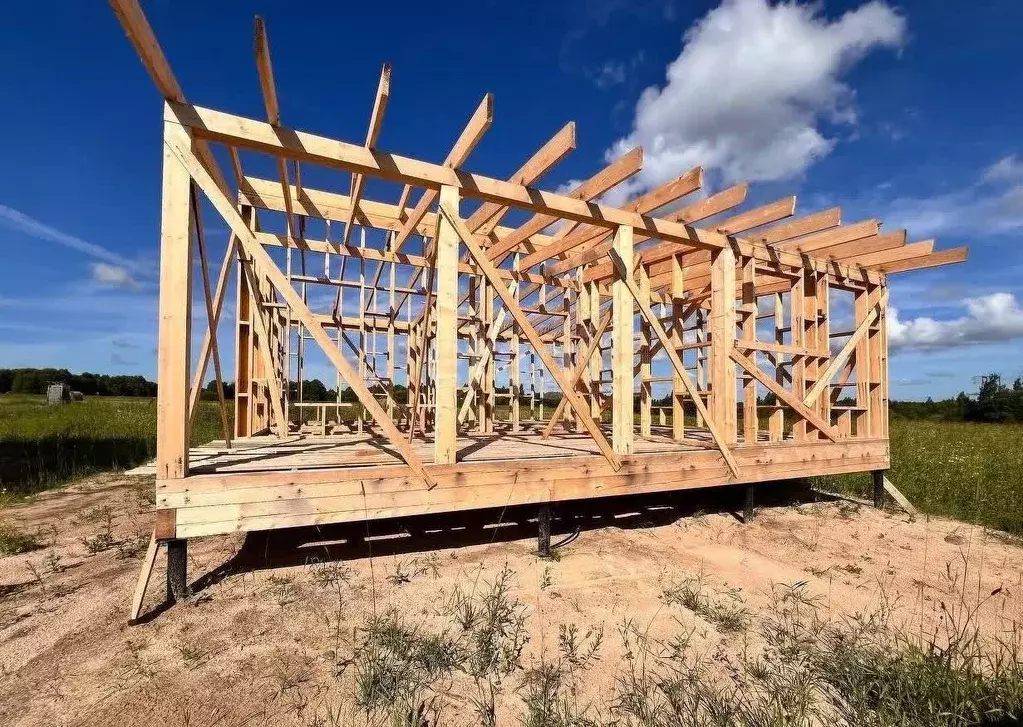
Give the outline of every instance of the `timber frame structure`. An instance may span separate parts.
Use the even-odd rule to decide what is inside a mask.
[[[876,219],[843,225],[837,208],[795,217],[795,197],[737,212],[748,192],[745,183],[701,196],[702,169],[692,169],[618,208],[596,201],[642,168],[642,149],[630,151],[564,195],[543,191],[534,184],[575,147],[575,124],[566,124],[505,180],[470,173],[463,167],[493,121],[491,95],[485,96],[440,165],[377,149],[390,91],[390,68],[382,69],[365,139],[351,144],[283,126],[265,26],[256,18],[254,54],[267,117],[263,121],[188,104],[136,0],[111,0],[115,12],[165,100],[158,359],[157,526],[132,611],[137,616],[158,543],[168,542],[170,589],[180,598],[184,587],[184,540],[197,536],[473,509],[778,480],[889,468],[886,282],[889,274],[964,261],[965,247],[935,252],[933,240],[907,244],[906,231],[882,232]],[[303,365],[317,348],[359,400],[349,421],[337,416],[344,405],[302,402]],[[234,422],[230,422],[216,332],[232,274],[237,279]],[[224,441],[190,449],[188,436],[211,359],[219,395]],[[202,217],[203,195],[231,229],[215,282]],[[202,285],[207,329],[197,357],[191,347],[192,285]],[[316,166],[344,172],[342,192],[309,188],[301,180]],[[270,156],[278,173],[268,180],[244,174],[241,154]],[[396,202],[372,201],[365,191],[391,182]],[[213,149],[230,160],[233,185],[222,172]],[[545,381],[561,402],[544,410]],[[842,316],[831,317],[837,297],[846,297]],[[524,211],[529,217],[514,226],[503,221]]]

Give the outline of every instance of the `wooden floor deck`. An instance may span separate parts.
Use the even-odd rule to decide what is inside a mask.
[[[561,432],[543,441],[539,425],[525,425],[520,432],[500,431],[492,435],[469,434],[459,438],[459,461],[455,464],[435,464],[432,460],[433,443],[430,437],[417,437],[413,445],[436,484],[431,488],[391,450],[386,440],[372,433],[302,434],[283,439],[263,436],[240,439],[227,450],[220,441],[192,449],[189,477],[157,481],[157,508],[173,521],[164,523],[165,530],[180,538],[241,531],[344,522],[493,507],[791,479],[810,476],[885,469],[890,464],[887,439],[860,440],[740,443],[731,449],[741,474],[734,476],[704,431],[688,430],[685,443],[658,434],[636,440],[634,454],[623,457],[623,466],[615,471],[588,435]]]
[[[384,438],[374,433],[339,433],[330,435],[296,434],[285,439],[264,435],[235,440],[229,450],[223,440],[190,449],[190,474],[199,474],[286,471],[336,467],[397,465],[403,462]],[[491,434],[464,434],[458,439],[458,462],[471,462],[555,458],[600,454],[594,440],[585,433],[560,433],[545,440],[541,436],[542,426],[525,424],[517,434],[503,429]],[[635,454],[693,451],[714,447],[706,430],[687,431],[687,443],[674,442],[666,434],[636,439]],[[433,438],[428,434],[416,437],[412,447],[425,463],[433,464]],[[154,471],[140,468],[134,473],[148,473]]]

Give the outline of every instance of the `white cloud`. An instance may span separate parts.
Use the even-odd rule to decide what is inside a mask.
[[[102,286],[120,288],[128,290],[139,290],[142,286],[128,269],[124,267],[100,262],[92,263],[92,280]]]
[[[976,181],[952,192],[922,198],[902,197],[891,202],[886,218],[891,227],[906,227],[916,237],[930,237],[940,234],[1005,234],[1023,229],[1023,165],[1014,154],[1003,158],[984,170]]]
[[[998,292],[989,295],[962,300],[967,314],[951,320],[938,320],[925,316],[905,321],[900,320],[897,308],[889,307],[887,320],[889,345],[893,351],[901,349],[940,349],[988,343],[1001,342],[1023,337],[1023,308],[1012,293]]]
[[[899,47],[905,38],[905,19],[884,2],[874,0],[833,20],[822,17],[820,4],[772,3],[765,0],[726,0],[685,32],[681,54],[668,66],[666,86],[646,88],[637,102],[631,134],[617,141],[607,153],[609,160],[638,145],[645,151],[644,169],[626,185],[625,194],[634,194],[657,185],[697,164],[720,172],[725,179],[778,180],[800,175],[817,159],[829,153],[835,142],[821,128],[822,123],[853,124],[856,119],[853,90],[841,80],[844,73],[876,47]]]
[[[626,79],[626,70],[624,64],[619,62],[609,61],[603,65],[595,77],[594,82],[597,87],[603,89],[624,83]]]
[[[134,267],[134,263],[103,247],[58,230],[15,209],[0,204],[0,223],[6,226],[38,239],[53,242],[78,251],[96,259],[104,261],[111,264],[129,268]]]

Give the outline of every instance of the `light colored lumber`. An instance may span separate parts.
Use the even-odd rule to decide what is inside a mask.
[[[227,448],[231,447],[231,428],[228,421],[227,405],[224,394],[224,380],[217,341],[217,317],[214,312],[215,302],[210,287],[208,258],[206,252],[205,237],[199,201],[194,185],[190,185],[190,202],[192,210],[192,217],[196,234],[197,251],[199,256],[203,287],[205,309],[207,316],[207,338],[210,342],[210,348],[214,363],[215,380],[223,435]],[[191,425],[192,418],[190,401],[189,420]],[[199,377],[199,391],[201,391],[201,377]]]
[[[642,298],[626,262],[620,256],[617,250],[608,252],[616,268],[618,276],[639,306],[641,312],[653,330],[673,367],[693,401],[722,457],[735,477],[740,477],[739,468],[728,446],[725,433],[720,430],[714,418],[703,403],[696,385],[692,381],[683,363],[674,349],[668,336],[660,322],[649,306]]]
[[[435,425],[434,434],[434,461],[439,464],[455,463],[457,448],[457,357],[458,339],[457,334],[458,280],[458,233],[445,216],[441,214],[435,239],[437,292],[436,297],[436,325],[435,344],[437,360]],[[440,203],[443,208],[457,210],[459,203],[458,189],[444,186],[440,192]]]
[[[732,359],[752,375],[781,401],[789,406],[799,416],[833,441],[837,441],[839,434],[831,425],[821,419],[818,414],[808,407],[794,394],[786,390],[771,377],[761,369],[750,359],[738,351],[733,349],[730,354]]]
[[[612,340],[612,444],[617,454],[632,454],[634,443],[633,419],[634,411],[633,371],[634,359],[634,301],[626,281],[620,278],[612,283],[612,307],[613,315]],[[633,229],[627,226],[620,226],[615,232],[613,250],[622,260],[626,270],[631,270],[633,261]]]
[[[643,153],[639,147],[617,159],[599,172],[575,187],[566,196],[572,200],[587,201],[602,194],[637,173],[642,167]],[[550,225],[558,221],[557,216],[550,214],[538,213],[529,220],[511,233],[497,241],[488,251],[488,256],[493,260],[499,259]],[[527,270],[529,266],[524,258],[520,263],[520,268]]]
[[[784,219],[794,214],[796,201],[795,196],[791,196],[733,216],[719,222],[713,223],[714,229],[723,234],[734,235],[757,227]]]
[[[371,115],[365,143],[365,147],[371,149],[375,147],[381,131],[385,111],[389,100],[391,68],[390,64],[386,63],[382,67]],[[351,205],[347,216],[344,221],[344,228],[342,244],[348,244],[353,226],[353,222],[361,198],[365,180],[361,174],[353,173],[351,178],[350,195]]]
[[[163,180],[162,193],[157,381],[157,473],[160,478],[184,478],[188,472],[189,442],[189,420],[187,408],[190,366],[192,267],[190,180],[187,172],[178,163],[172,151],[172,143],[190,147],[191,139],[187,131],[171,122],[164,127]]]
[[[443,166],[453,170],[461,166],[479,143],[493,122],[493,96],[489,92],[483,98],[444,161]],[[391,249],[396,252],[400,250],[404,243],[433,203],[437,200],[439,190],[427,188],[392,243]]]
[[[134,622],[139,618],[145,594],[149,584],[158,552],[158,545],[155,530],[151,537],[141,565],[139,576],[133,595],[129,616],[129,621]]]
[[[189,150],[171,142],[168,147],[183,167],[204,192],[234,232],[246,253],[254,260],[263,274],[267,276],[288,304],[297,319],[305,325],[311,335],[369,412],[388,439],[413,471],[430,486],[434,484],[419,458],[408,445],[363,382],[335,346],[322,327],[318,325],[312,313],[252,234],[227,197],[213,183],[208,173]]]
[[[455,213],[442,204],[440,209],[444,217],[449,220],[477,263],[482,273],[488,278],[504,304],[552,376],[589,433],[614,470],[621,469],[622,461],[612,449],[597,424],[586,410],[585,405],[572,388],[563,372],[556,364],[534,328],[530,323],[513,296],[508,293],[501,284],[495,266],[479,246],[473,235]]]
[[[827,368],[807,393],[803,403],[811,407],[820,395],[827,389],[837,372],[842,369],[849,357],[874,323],[879,318],[880,314],[878,307],[882,309],[887,305],[888,297],[888,289],[883,292],[877,307],[873,308],[867,316],[862,320],[839,352],[831,360]]]
[[[894,485],[886,476],[883,479],[883,487],[908,514],[915,516],[919,514],[918,510],[911,503]]]
[[[572,385],[578,388],[589,368],[593,353],[598,349],[601,339],[611,322],[613,312],[609,309],[605,314],[589,342],[585,350],[576,362],[576,367],[572,375]],[[563,397],[556,407],[542,434],[543,440],[549,438],[561,417],[567,405],[567,400]]]
[[[819,232],[836,226],[841,223],[841,209],[836,207],[773,226],[767,230],[750,236],[750,240],[764,244],[772,244],[795,237]]]

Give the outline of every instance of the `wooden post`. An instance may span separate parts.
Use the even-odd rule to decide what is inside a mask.
[[[612,449],[617,454],[631,454],[633,450],[634,434],[633,430],[634,408],[633,376],[634,364],[634,304],[633,299],[624,281],[617,279],[612,284],[613,327],[612,332]],[[614,236],[613,249],[617,252],[627,269],[631,270],[633,265],[633,231],[631,227],[622,225],[617,228]]]
[[[885,490],[884,485],[886,470],[876,470],[871,472],[873,489],[873,503],[875,508],[881,509],[884,505],[884,496]]]
[[[539,507],[538,516],[538,556],[542,559],[549,559],[552,555],[550,542],[551,538],[551,509],[549,504],[543,504]]]
[[[758,311],[757,306],[756,283],[756,260],[751,258],[743,260],[742,299],[742,329],[743,341],[753,343],[756,339],[756,328]],[[747,373],[743,375],[743,439],[745,444],[757,444],[759,429],[757,399],[757,385],[755,379]]]
[[[800,275],[793,285],[790,292],[790,318],[791,346],[802,349],[806,343],[806,330],[804,314],[805,308],[805,275]],[[797,356],[792,358],[791,368],[792,390],[794,397],[801,400],[805,397],[806,385],[806,356]],[[796,417],[792,425],[792,437],[795,442],[805,441],[807,432],[806,422]]]
[[[189,148],[192,142],[190,133],[175,123],[165,123],[161,232],[158,353],[157,432],[157,479],[180,479],[187,476],[189,464],[189,416],[188,409],[191,327],[192,248],[190,241],[192,218],[190,202],[191,181],[189,174],[173,153],[170,145],[176,142]]]
[[[701,347],[696,349],[696,383],[699,391],[708,391],[707,370],[707,348]],[[698,308],[695,317],[695,326],[694,335],[697,342],[707,342],[706,316],[702,308]],[[696,417],[696,424],[698,428],[707,426],[701,413],[697,410]],[[705,401],[709,407],[711,398],[707,394]]]
[[[744,499],[743,522],[747,524],[751,523],[755,516],[755,496],[756,486],[752,484],[744,485]]]
[[[710,413],[728,445],[736,444],[737,438],[736,367],[730,355],[734,347],[736,326],[736,259],[733,249],[729,246],[713,253],[711,265],[711,292],[709,372],[711,399]]]
[[[511,395],[511,414],[512,432],[516,433],[520,432],[520,416],[521,354],[521,341],[518,326],[513,323],[511,329],[510,350],[512,367],[511,371],[509,387]],[[517,301],[520,295],[519,291],[520,285],[517,281],[513,286],[512,295]],[[514,269],[518,269],[519,253],[515,253]]]
[[[167,600],[171,602],[181,602],[187,599],[189,595],[189,591],[187,575],[187,539],[172,539],[167,542]]]
[[[438,228],[435,240],[436,250],[435,273],[437,284],[436,302],[437,308],[435,341],[437,365],[435,403],[435,464],[452,464],[456,462],[457,442],[457,395],[458,255],[459,237],[453,226],[443,215],[438,215]],[[457,188],[445,186],[441,189],[440,202],[458,210],[459,194]]]
[[[776,401],[769,418],[769,439],[773,442],[781,442],[784,436],[784,412],[780,401]],[[784,300],[781,293],[775,293],[774,298],[774,311],[775,343],[780,345],[784,344],[784,331],[785,327],[784,308]],[[783,356],[777,352],[769,356],[775,369],[775,380],[781,386],[784,382]]]
[[[588,376],[589,389],[590,415],[599,422],[601,415],[600,396],[602,387],[601,382],[603,366],[603,350],[599,341],[594,355],[591,359]],[[583,294],[588,296],[589,329],[591,333],[597,330],[600,322],[600,308],[601,304],[599,286],[594,282],[587,283]]]
[[[650,324],[643,317],[640,327],[640,436],[651,437],[652,415],[652,358],[651,354],[652,334]],[[639,270],[639,291],[645,303],[649,304],[651,289],[649,273],[646,266],[640,265]]]
[[[676,254],[671,257],[672,273],[671,291],[672,301],[672,326],[671,335],[672,343],[678,351],[683,344],[684,316],[684,274],[681,254]],[[673,372],[672,387],[672,436],[675,441],[681,441],[684,437],[685,430],[684,419],[684,395],[685,389],[681,377],[677,372]]]
[[[253,352],[251,316],[251,293],[248,288],[248,281],[240,263],[237,267],[236,302],[236,317],[235,396],[235,438],[249,436],[251,432],[251,416],[250,412],[252,392],[251,371]],[[240,212],[247,226],[254,215],[251,207],[243,206]],[[239,260],[241,254],[238,250]]]

